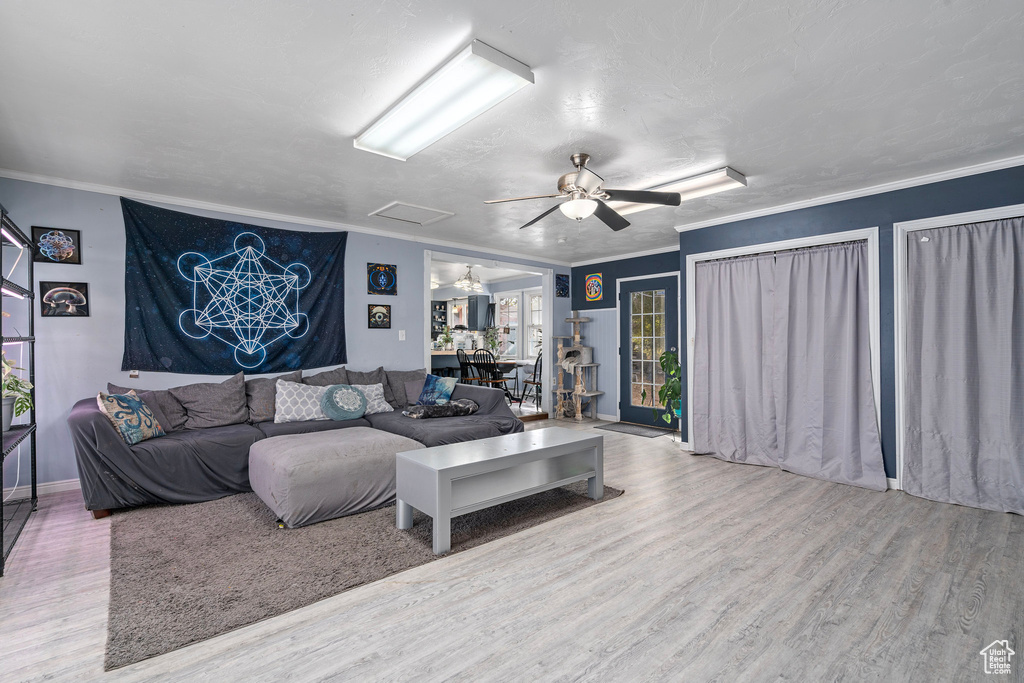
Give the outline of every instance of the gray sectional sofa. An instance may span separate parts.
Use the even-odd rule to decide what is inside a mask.
[[[467,441],[524,431],[523,423],[510,411],[500,390],[470,385],[457,385],[451,398],[469,398],[479,404],[479,410],[471,416],[417,420],[403,415],[401,410],[418,397],[417,386],[421,387],[426,371],[376,371],[385,382],[385,397],[395,410],[344,421],[273,422],[273,403],[267,413],[267,392],[278,378],[264,378],[246,381],[247,416],[237,423],[195,428],[205,416],[197,410],[190,413],[188,389],[161,391],[136,390],[169,433],[128,447],[98,407],[95,396],[77,402],[68,417],[85,505],[98,518],[110,510],[149,504],[201,502],[251,490],[248,469],[249,448],[258,441],[276,436],[335,430],[343,441],[346,427],[366,427],[410,438],[428,447]],[[353,377],[344,378],[344,368],[301,379],[310,384],[372,383],[371,373],[352,373]],[[107,389],[112,393],[128,388],[111,386]],[[223,384],[242,380],[239,375]],[[199,388],[219,385],[190,385]]]

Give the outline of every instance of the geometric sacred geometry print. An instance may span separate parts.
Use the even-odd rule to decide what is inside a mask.
[[[250,232],[242,232],[233,241],[234,250],[214,259],[195,252],[182,253],[177,260],[178,273],[192,284],[193,294],[192,308],[181,311],[178,320],[179,328],[187,335],[196,339],[212,337],[234,348],[234,361],[244,368],[257,368],[265,361],[268,346],[285,337],[296,339],[305,335],[309,328],[308,316],[300,310],[299,292],[311,283],[311,274],[308,266],[297,262],[283,266],[265,255],[265,244],[259,236]]]

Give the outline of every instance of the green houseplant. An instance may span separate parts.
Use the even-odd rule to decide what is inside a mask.
[[[498,328],[492,326],[485,329],[484,335],[486,347],[494,354],[497,355],[497,351],[499,347]]]
[[[3,401],[2,424],[3,431],[9,431],[13,417],[19,416],[32,408],[31,383],[17,375],[14,371],[23,369],[18,367],[3,354],[2,359],[3,370],[2,375],[2,397]]]
[[[658,402],[666,407],[660,411],[656,408],[652,409],[656,420],[661,420],[670,425],[674,419],[678,419],[681,415],[681,367],[675,347],[663,352],[658,360],[660,366],[665,376],[665,381],[658,391]],[[642,399],[646,402],[646,389],[642,394]]]
[[[450,328],[447,324],[443,329],[442,333],[439,338],[440,341],[444,349],[449,349],[453,343],[453,337]]]

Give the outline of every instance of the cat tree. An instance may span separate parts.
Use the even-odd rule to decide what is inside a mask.
[[[591,318],[579,316],[578,311],[573,311],[573,316],[564,320],[572,325],[572,336],[552,336],[557,344],[557,373],[553,383],[556,409],[555,419],[566,419],[573,418],[578,422],[583,421],[582,404],[584,398],[589,399],[589,418],[596,419],[596,398],[605,392],[596,390],[597,383],[596,368],[600,365],[592,361],[592,348],[581,345],[581,324],[591,322]],[[571,371],[567,370],[563,364],[567,357],[579,359],[573,365]],[[570,374],[572,388],[564,388],[563,374]]]

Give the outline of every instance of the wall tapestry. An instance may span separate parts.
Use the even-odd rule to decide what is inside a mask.
[[[368,329],[391,329],[391,305],[368,304]]]
[[[201,374],[233,374],[241,370],[262,373],[337,365],[347,362],[344,316],[344,266],[347,232],[305,232],[275,229],[191,215],[152,206],[121,198],[126,234],[126,301],[123,370],[133,369]]]
[[[585,297],[586,301],[598,301],[602,300],[603,290],[602,277],[602,273],[594,273],[586,276],[584,284]]]
[[[32,240],[33,244],[32,257],[34,262],[81,264],[81,233],[77,230],[32,226]]]
[[[566,298],[570,297],[570,276],[567,274],[555,274],[555,295],[559,298]]]
[[[39,281],[41,298],[40,303],[40,316],[45,317],[89,317],[89,292],[87,283]]]
[[[397,265],[367,263],[367,290],[368,294],[381,295],[397,295]]]

